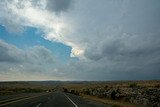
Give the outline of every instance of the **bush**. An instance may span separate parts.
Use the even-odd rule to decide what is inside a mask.
[[[74,90],[70,90],[72,91],[70,93],[75,95],[79,95],[79,92]]]
[[[105,85],[104,89],[108,89],[108,85]]]
[[[114,90],[113,90],[111,94],[111,99],[115,100],[115,99],[116,95],[115,97],[116,93]]]
[[[67,88],[63,88],[64,93],[65,92],[68,92],[68,89]]]
[[[71,93],[74,94],[75,94],[75,90],[71,90]]]
[[[84,94],[90,95],[90,92],[88,88],[85,90],[84,89]]]

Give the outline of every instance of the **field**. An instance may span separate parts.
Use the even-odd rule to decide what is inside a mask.
[[[49,91],[53,90],[56,84],[55,82],[50,82],[48,81],[44,82],[46,81],[42,82],[30,81],[29,82],[25,81],[21,82],[0,82],[0,95],[7,95],[12,94],[23,93],[27,93],[40,92]]]

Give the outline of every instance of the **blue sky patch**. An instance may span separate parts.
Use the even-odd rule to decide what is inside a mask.
[[[6,28],[0,25],[0,39],[4,40],[5,41],[10,44],[12,44],[18,47],[18,48],[25,49],[28,47],[36,46],[37,45],[41,45],[52,51],[53,53],[54,54],[64,62],[66,62],[70,57],[71,47],[64,45],[64,44],[47,40],[46,40],[41,36],[44,35],[42,31],[35,29],[37,28],[27,27],[26,27],[24,32],[22,33],[18,33],[20,34],[16,33],[9,32],[5,29]]]

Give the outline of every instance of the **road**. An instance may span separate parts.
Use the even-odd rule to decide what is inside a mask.
[[[68,93],[64,93],[59,91],[56,92],[50,93],[44,93],[31,95],[17,96],[14,98],[13,97],[11,98],[6,99],[0,98],[0,107],[112,107],[98,102],[82,98],[82,97],[74,95]]]

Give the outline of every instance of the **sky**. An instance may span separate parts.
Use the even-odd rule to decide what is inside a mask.
[[[97,81],[120,80],[160,80],[160,0],[4,0],[0,2],[0,81],[23,81],[56,80],[67,81]]]

